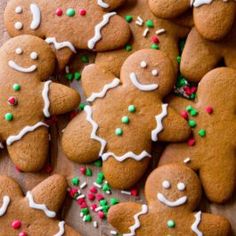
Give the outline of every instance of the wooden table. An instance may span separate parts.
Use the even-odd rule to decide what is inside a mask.
[[[51,127],[51,133],[52,139],[50,147],[49,159],[53,167],[53,173],[59,173],[67,177],[68,181],[75,176],[79,176],[81,182],[86,181],[90,187],[96,179],[96,174],[101,170],[98,167],[90,166],[93,171],[93,177],[81,177],[79,170],[81,166],[68,161],[61,150],[60,144],[61,130],[67,125],[68,117],[63,117],[59,117],[57,124]],[[98,228],[94,228],[93,223],[84,223],[80,215],[80,210],[77,203],[68,198],[65,203],[59,217],[64,218],[67,222],[75,228],[84,236],[96,236],[100,235],[105,236],[109,236],[112,229],[104,220],[102,221],[94,214],[92,214],[93,220],[98,222]],[[26,191],[32,188],[41,181],[46,178],[49,174],[44,171],[35,174],[18,172],[10,160],[6,151],[1,151],[0,156],[0,174],[10,176],[17,180],[21,185],[24,191]],[[221,214],[227,217],[231,222],[234,229],[234,235],[236,236],[236,194],[233,199],[225,205],[219,206],[213,204],[209,204],[203,199],[201,206],[202,210]],[[1,46],[9,37],[4,27],[3,20],[3,13],[7,0],[0,0],[0,32],[1,34],[0,41]],[[112,196],[104,194],[108,199],[111,197],[116,197],[123,201],[128,201],[145,202],[144,197],[141,189],[140,197],[132,197],[121,194],[120,191],[112,191]],[[56,75],[55,79],[63,81],[60,75]],[[72,85],[79,88],[78,81]],[[154,160],[158,160],[158,155],[156,152],[155,156]],[[73,63],[78,63],[79,66],[79,63],[77,59]],[[154,168],[157,163],[153,163]],[[88,187],[84,191],[86,194]]]

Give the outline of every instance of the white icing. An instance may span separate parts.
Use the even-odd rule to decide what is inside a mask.
[[[131,151],[126,153],[122,156],[117,156],[113,153],[112,152],[104,153],[102,156],[102,160],[105,161],[110,157],[114,157],[117,161],[122,162],[126,160],[127,159],[133,159],[137,161],[141,161],[143,159],[147,157],[151,157],[151,155],[145,151],[144,150],[141,154],[137,155]]]
[[[86,118],[88,122],[92,125],[91,139],[93,139],[97,141],[101,144],[100,153],[99,151],[99,155],[100,157],[103,153],[107,143],[105,140],[96,135],[96,133],[98,129],[99,128],[97,123],[92,119],[92,110],[91,106],[87,105],[88,106],[85,106],[84,110],[86,113]]]
[[[95,33],[94,37],[89,40],[88,43],[88,48],[90,49],[94,49],[95,46],[98,41],[101,40],[102,37],[101,32],[102,28],[108,24],[110,20],[111,17],[117,14],[116,12],[110,12],[112,13],[107,13],[103,15],[103,20],[95,26]]]
[[[155,33],[158,35],[160,35],[166,32],[166,30],[162,28],[163,29],[158,29]]]
[[[20,30],[23,28],[23,23],[21,22],[16,22],[14,25],[15,29]]]
[[[23,52],[22,48],[17,48],[16,51],[15,51],[17,55],[19,55],[23,54]]]
[[[9,67],[10,67],[15,70],[19,72],[26,73],[30,73],[34,72],[37,68],[37,67],[36,65],[32,65],[32,66],[25,68],[27,67],[22,67],[17,64],[17,63],[12,60],[11,59],[8,63]]]
[[[48,39],[47,37],[45,41],[49,44],[53,44],[56,50],[59,50],[66,47],[70,49],[73,53],[77,53],[77,52],[74,46],[71,42],[67,41],[61,42],[57,42],[56,38],[54,37],[49,37]]]
[[[177,184],[177,189],[180,191],[184,191],[186,189],[186,185],[183,183],[181,182]]]
[[[116,87],[120,84],[120,80],[117,78],[115,78],[111,83],[107,84],[103,87],[102,91],[101,91],[97,93],[92,93],[92,94],[87,100],[88,102],[92,102],[96,100],[98,98],[103,98],[106,94],[108,91],[108,90],[112,89]]]
[[[2,142],[0,142],[0,149],[4,149],[4,146]]]
[[[26,195],[26,197],[29,203],[29,207],[37,210],[41,210],[45,213],[47,217],[52,218],[54,218],[56,216],[56,212],[52,211],[49,210],[45,204],[39,204],[35,203],[32,195],[30,191],[28,191]]]
[[[147,205],[142,205],[142,210],[138,213],[134,215],[135,224],[130,227],[129,226],[130,233],[124,234],[122,235],[125,236],[134,236],[136,235],[135,231],[139,228],[140,228],[141,224],[139,218],[139,217],[148,213],[148,209]]]
[[[162,111],[159,115],[155,116],[156,121],[157,125],[155,129],[153,130],[152,131],[151,135],[152,141],[156,142],[157,140],[158,142],[158,135],[164,128],[162,122],[162,121],[168,114],[167,107],[168,109],[168,104],[162,104]]]
[[[32,52],[30,55],[31,59],[33,60],[37,60],[38,58],[38,54],[36,52]]]
[[[63,236],[64,232],[65,232],[64,227],[65,223],[66,222],[62,221],[61,222],[60,221],[58,225],[59,227],[59,232],[54,235],[55,236]]]
[[[3,202],[1,207],[0,208],[0,216],[3,216],[5,214],[10,203],[10,197],[6,195],[6,196],[3,197]]]
[[[163,188],[168,189],[172,186],[171,185],[169,181],[168,180],[164,180],[162,183]]]
[[[48,125],[46,125],[46,124],[42,122],[39,122],[34,125],[32,126],[27,126],[20,131],[19,134],[10,136],[8,137],[6,142],[8,146],[13,144],[14,142],[18,141],[26,135],[27,133],[32,132],[38,128],[42,126],[48,127]]]
[[[143,91],[152,91],[157,89],[158,88],[158,84],[142,84],[138,81],[137,76],[133,71],[131,74],[130,72],[130,79],[134,86],[140,90]]]
[[[30,7],[30,8],[32,15],[33,19],[32,20],[30,28],[33,30],[35,30],[40,26],[41,22],[41,14],[40,9],[38,5],[34,3],[35,4],[31,4]]]
[[[203,234],[198,228],[199,225],[201,221],[201,216],[202,214],[200,210],[199,212],[194,215],[195,217],[195,221],[191,227],[192,231],[198,236],[203,236]]]
[[[43,114],[46,115],[44,116],[48,118],[50,117],[49,106],[50,108],[49,93],[49,89],[50,85],[52,82],[53,81],[48,81],[44,83],[44,87],[42,91],[42,97],[44,101],[44,103]]]
[[[171,201],[166,198],[162,193],[158,193],[157,196],[157,198],[160,202],[169,207],[177,207],[182,205],[186,203],[188,198],[186,197],[188,196],[184,196],[174,201]]]
[[[152,70],[152,74],[153,76],[157,76],[159,73],[157,69],[153,69],[155,70]]]
[[[141,69],[142,68],[146,68],[147,66],[147,65],[146,61],[142,61],[140,64]]]
[[[17,6],[15,9],[15,13],[20,14],[23,12],[23,8],[21,6]]]
[[[193,0],[192,4],[193,4],[194,7],[199,7],[206,4],[210,4],[214,1],[212,0]]]
[[[105,8],[109,8],[109,4],[106,3],[102,0],[97,0],[97,3],[100,7]]]

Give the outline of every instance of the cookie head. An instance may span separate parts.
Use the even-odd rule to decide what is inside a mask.
[[[32,76],[39,77],[39,79],[46,79],[53,72],[55,65],[55,56],[50,46],[41,39],[37,37],[28,35],[22,35],[11,39],[6,43],[4,45],[0,50],[1,62],[0,61],[1,68],[6,68],[7,71],[11,71],[13,73],[28,75]]]
[[[4,20],[7,27],[10,35],[14,36],[22,34],[32,34],[36,35],[41,36],[37,31],[39,28],[41,24],[41,11],[40,6],[36,3],[30,0],[12,0],[8,2],[4,15]]]
[[[149,49],[145,49],[137,52],[131,55],[125,62],[121,70],[121,80],[124,84],[128,84],[133,87],[142,91],[147,92],[153,92],[157,93],[161,97],[162,97],[168,94],[173,86],[175,81],[174,71],[173,68],[172,63],[168,57],[164,53],[160,51]]]
[[[165,208],[169,209],[173,208],[174,209],[178,208],[189,210],[194,210],[200,200],[201,194],[201,186],[197,176],[192,170],[187,167],[180,165],[173,164],[175,165],[169,165],[163,166],[153,171],[153,172],[149,177],[146,183],[145,189],[145,193],[147,200],[149,204],[153,204],[157,206],[161,209]]]

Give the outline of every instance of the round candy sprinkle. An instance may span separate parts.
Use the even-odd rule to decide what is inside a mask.
[[[192,128],[196,127],[197,123],[196,125],[196,121],[192,120],[191,121],[190,119],[188,123],[191,128]]]
[[[190,146],[194,146],[196,142],[194,138],[190,138],[187,143],[189,147]]]
[[[14,220],[11,225],[13,229],[19,229],[21,226],[21,221],[17,220]]]
[[[95,160],[94,165],[97,167],[102,167],[102,161],[100,159],[96,161]]]
[[[98,215],[100,219],[104,219],[105,217],[105,216],[104,212],[100,211],[99,210]]]
[[[151,41],[156,44],[160,43],[159,39],[155,34],[153,37],[152,35]]]
[[[125,19],[128,23],[132,22],[133,18],[132,16],[128,15],[126,17],[125,15]]]
[[[5,120],[10,121],[14,120],[13,119],[13,114],[11,113],[6,113],[5,116]]]
[[[80,182],[78,177],[74,177],[71,181],[71,182],[74,186],[78,186]]]
[[[12,96],[13,97],[9,97],[8,100],[8,104],[13,106],[17,104],[17,99],[16,98]]]
[[[57,8],[56,11],[56,15],[60,17],[61,16],[63,15],[63,11],[62,8]]]
[[[181,56],[177,56],[177,61],[180,65],[181,60]]]
[[[180,113],[183,118],[187,120],[188,118],[188,113],[185,111],[181,111]]]
[[[205,109],[208,114],[212,114],[213,112],[213,108],[209,106],[207,107],[205,108],[207,109]]]
[[[125,46],[125,50],[129,52],[130,51],[132,51],[132,45],[128,44]]]
[[[197,116],[198,115],[198,111],[195,109],[193,109],[190,111],[190,115],[193,116]]]
[[[194,108],[190,105],[186,107],[186,110],[189,112]]]
[[[206,130],[202,129],[200,129],[198,133],[200,135],[198,136],[205,137],[206,135]]]
[[[89,168],[87,168],[85,174],[87,176],[92,176],[92,174],[93,174],[91,169]]]
[[[136,107],[134,105],[130,105],[128,108],[128,111],[132,113],[134,113],[136,111]]]
[[[25,232],[21,232],[20,231],[19,236],[27,236],[27,233]]]
[[[121,123],[128,124],[129,122],[129,117],[128,116],[124,116],[125,117],[122,117],[121,121],[123,122]]]
[[[168,228],[174,228],[175,226],[175,222],[172,220],[168,220],[167,224]]]
[[[81,16],[85,16],[87,12],[85,9],[81,9],[80,8],[79,13]]]
[[[118,136],[122,136],[123,134],[123,130],[121,128],[117,128],[115,131],[115,134]]]
[[[75,14],[75,10],[71,8],[67,9],[66,15],[70,17],[73,17]]]
[[[154,24],[152,20],[147,20],[146,23],[145,23],[148,28],[153,28],[154,26]]]
[[[115,205],[119,203],[119,200],[116,198],[111,198],[110,200],[110,204],[113,205]]]
[[[86,222],[91,222],[92,221],[92,217],[89,215],[87,215],[82,219]]]
[[[160,49],[159,45],[154,43],[154,44],[151,45],[151,49],[155,49],[156,50]]]

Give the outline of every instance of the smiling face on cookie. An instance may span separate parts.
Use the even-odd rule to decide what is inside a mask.
[[[201,194],[199,194],[201,191],[200,183],[196,175],[193,171],[186,167],[181,165],[171,165],[169,166],[164,166],[157,169],[152,173],[148,179],[146,184],[145,191],[146,197],[149,204],[153,204],[159,206],[157,207],[172,209],[170,208],[176,209],[174,208],[188,209],[193,210],[197,205]]]
[[[34,36],[24,35],[26,36],[19,36],[10,40],[2,47],[0,52],[1,60],[0,64],[5,68],[13,73],[18,73],[22,75],[29,75],[43,78],[47,79],[47,76],[51,74],[54,67],[55,56],[51,49],[49,45],[46,44],[43,40],[38,38]]]
[[[163,52],[158,51],[149,49],[139,51],[131,55],[125,62],[122,68],[121,73],[121,79],[124,84],[130,84],[137,89],[141,91],[148,92],[154,92],[158,94],[162,97],[166,95],[170,91],[173,86],[175,81],[173,67],[170,59],[165,56]]]

